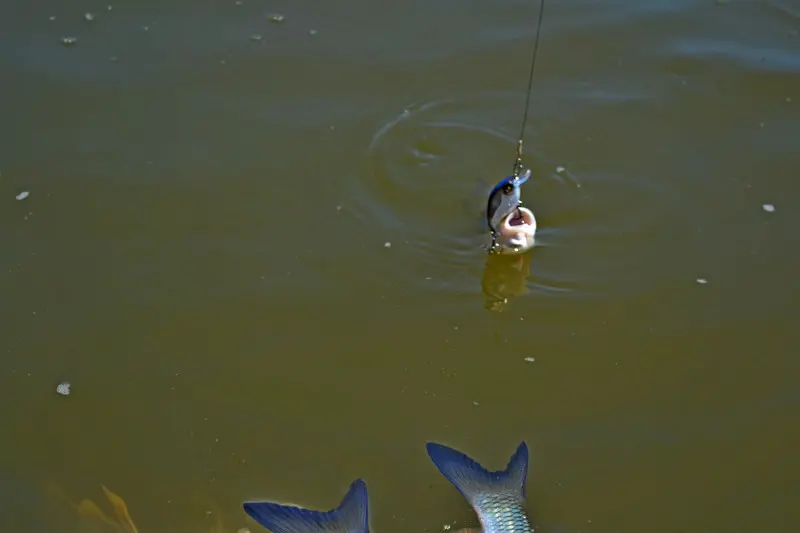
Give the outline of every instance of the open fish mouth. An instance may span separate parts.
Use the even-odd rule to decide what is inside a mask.
[[[497,231],[496,237],[497,245],[502,253],[521,253],[526,251],[533,247],[534,243],[534,237],[537,226],[535,217],[532,211],[524,207],[519,207],[513,211],[503,219]]]

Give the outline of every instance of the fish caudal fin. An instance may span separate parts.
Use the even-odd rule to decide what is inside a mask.
[[[525,488],[528,466],[528,449],[524,440],[519,446],[504,470],[496,471],[489,471],[465,454],[454,449],[441,444],[429,442],[426,446],[429,457],[438,469],[473,506],[478,505],[480,498],[488,495],[504,493],[516,495],[521,499],[525,499]]]
[[[305,509],[300,507],[269,502],[246,502],[242,505],[246,513],[261,525],[274,533],[369,533],[368,500],[366,485],[363,480],[357,479],[350,486],[338,507],[329,511],[317,511]]]

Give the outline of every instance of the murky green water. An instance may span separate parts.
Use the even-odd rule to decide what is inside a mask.
[[[487,262],[476,182],[491,183],[511,170],[538,5],[534,2],[264,2],[254,1],[67,4],[43,0],[0,6],[0,117],[0,318],[2,322],[0,531],[77,531],[69,510],[41,525],[48,478],[73,498],[104,502],[101,483],[124,497],[140,532],[209,531],[219,516],[227,529],[262,530],[245,518],[240,501],[260,497],[330,509],[357,476],[369,484],[373,528],[380,533],[441,531],[443,523],[476,524],[472,511],[426,458],[424,442],[433,439],[459,447],[492,468],[501,468],[522,438],[531,445],[530,512],[543,532],[795,531],[800,517],[800,410],[797,245],[800,144],[800,7],[792,1],[551,1],[546,8],[524,157],[535,175],[523,188],[523,200],[539,218],[538,248],[522,259]],[[64,379],[73,385],[68,398],[54,392]]]

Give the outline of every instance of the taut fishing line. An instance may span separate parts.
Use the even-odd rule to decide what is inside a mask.
[[[544,0],[540,0],[540,6],[536,32],[529,75],[527,94],[521,129],[517,145],[517,153],[515,162],[513,168],[513,176],[518,177],[522,167],[522,153],[523,139],[525,131],[527,119],[529,111],[532,88],[532,84],[540,38],[544,6]]]

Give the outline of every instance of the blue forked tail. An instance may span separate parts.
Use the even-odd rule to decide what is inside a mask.
[[[317,511],[305,509],[300,507],[269,502],[244,502],[243,507],[245,512],[261,525],[274,533],[369,533],[368,500],[366,485],[362,479],[356,479],[350,486],[338,507],[328,511]]]
[[[506,493],[516,494],[524,500],[528,465],[528,449],[526,444],[523,440],[519,445],[505,469],[497,471],[489,471],[465,454],[454,449],[441,444],[431,442],[427,443],[426,448],[430,458],[438,469],[473,506],[477,505],[479,497],[493,494]]]

